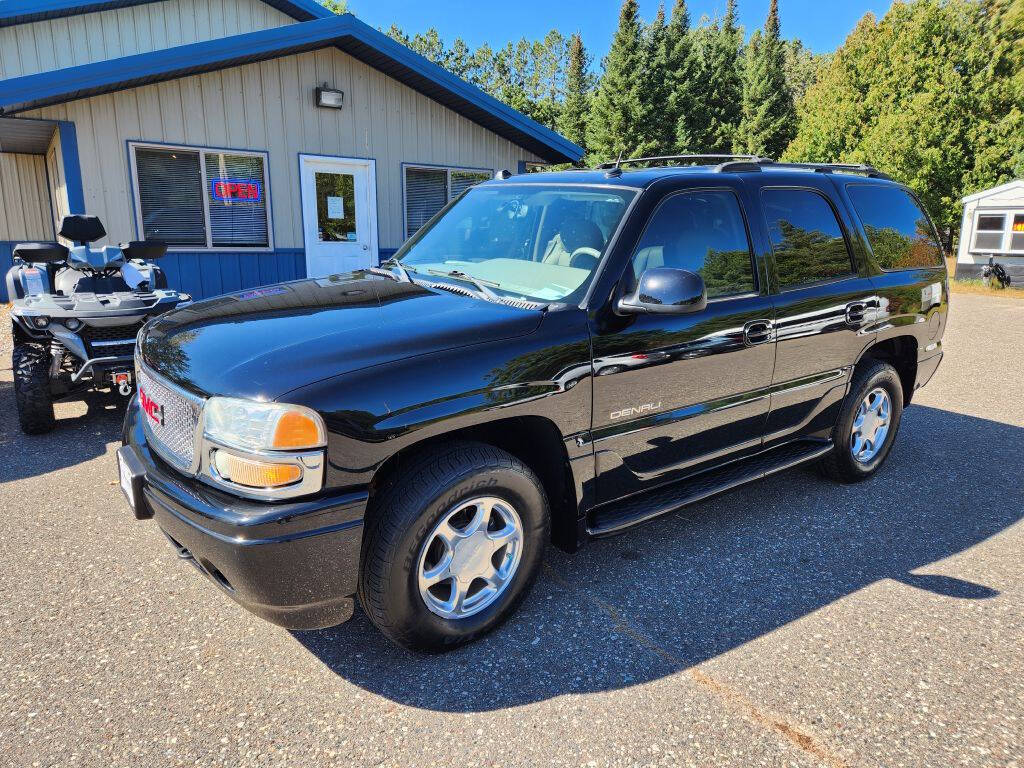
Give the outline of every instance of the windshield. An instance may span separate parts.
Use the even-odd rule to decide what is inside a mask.
[[[573,301],[581,297],[605,253],[606,247],[635,192],[631,190],[590,187],[579,185],[507,184],[473,188],[420,230],[396,255],[404,267],[417,274],[439,275],[474,280],[501,295],[521,296],[543,302]]]

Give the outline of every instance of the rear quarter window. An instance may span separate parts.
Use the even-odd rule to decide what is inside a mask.
[[[883,270],[896,270],[926,267],[938,267],[943,265],[943,252],[927,214],[910,193],[900,187],[868,184],[852,184],[847,186],[847,192],[866,233],[874,258]]]

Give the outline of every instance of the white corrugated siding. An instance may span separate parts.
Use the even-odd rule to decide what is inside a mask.
[[[378,226],[380,247],[395,248],[403,241],[401,162],[516,170],[519,160],[539,160],[531,153],[335,48],[329,48],[75,101],[26,113],[31,116],[74,121],[77,131],[87,211],[102,218],[113,241],[135,234],[126,141],[134,140],[269,151],[270,187],[276,248],[302,247],[298,157],[300,153],[369,158],[377,160]],[[320,109],[313,104],[313,89],[324,81],[346,93],[344,110]]]
[[[0,241],[52,240],[54,236],[44,157],[39,155],[0,153]]]
[[[68,67],[295,23],[294,19],[259,0],[166,0],[157,2],[0,28],[0,79],[9,78]]]

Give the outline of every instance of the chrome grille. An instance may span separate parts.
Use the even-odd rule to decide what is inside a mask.
[[[199,397],[190,394],[166,382],[141,365],[137,365],[137,378],[140,391],[139,404],[141,417],[152,446],[160,456],[179,469],[191,472],[194,466],[196,433],[204,401]],[[142,406],[143,393],[162,408],[161,419],[151,417]]]

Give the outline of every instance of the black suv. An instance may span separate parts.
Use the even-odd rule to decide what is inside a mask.
[[[878,470],[893,447],[903,409],[939,366],[948,302],[947,276],[936,231],[915,195],[870,167],[778,163],[750,157],[671,167],[639,160],[596,169],[499,178],[474,187],[438,214],[380,268],[256,289],[199,302],[147,323],[136,348],[137,406],[129,408],[118,456],[122,485],[138,519],[154,517],[176,550],[231,597],[260,616],[290,628],[325,627],[349,618],[357,594],[368,617],[391,639],[413,649],[439,650],[469,641],[506,620],[534,581],[548,540],[567,550],[746,482],[810,461],[842,483],[863,480]]]

